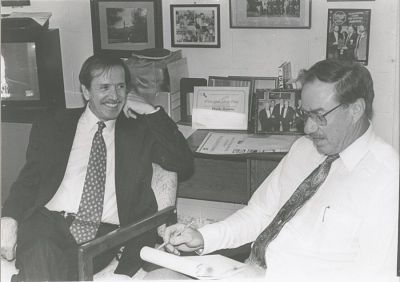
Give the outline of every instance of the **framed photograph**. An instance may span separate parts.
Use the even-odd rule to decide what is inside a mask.
[[[295,0],[291,1],[275,0],[230,0],[230,27],[233,28],[311,28],[311,0]]]
[[[171,21],[171,47],[195,47],[220,48],[220,4],[197,4],[195,5],[170,5]]]
[[[327,41],[326,52],[326,58],[341,59],[341,60],[354,61],[367,65],[368,63],[370,28],[371,9],[328,9]]]
[[[1,0],[1,6],[5,7],[9,6],[13,7],[22,6],[30,6],[30,0]]]
[[[106,53],[123,57],[127,57],[131,55],[132,50],[140,50],[150,48],[163,48],[162,15],[161,0],[91,0],[91,8],[92,26],[94,53]]]
[[[257,98],[256,104],[255,133],[284,134],[304,134],[304,125],[302,117],[301,100],[300,91],[296,90],[280,90],[278,89],[269,91],[263,96]]]

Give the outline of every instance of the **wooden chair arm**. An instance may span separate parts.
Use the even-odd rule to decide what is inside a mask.
[[[176,220],[176,206],[170,206],[156,213],[130,225],[129,226],[121,227],[101,237],[95,239],[80,246],[78,250],[78,264],[79,280],[84,281],[93,280],[93,258],[97,255],[109,249],[117,246],[160,225],[164,223],[168,223],[171,221]]]

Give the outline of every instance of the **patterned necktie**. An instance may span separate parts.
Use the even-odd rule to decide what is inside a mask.
[[[80,244],[95,238],[98,228],[100,225],[103,209],[104,192],[105,188],[106,172],[106,146],[102,134],[102,130],[106,127],[104,122],[98,121],[98,129],[93,138],[91,150],[81,199],[78,212],[70,227],[70,231],[78,244]]]
[[[338,154],[328,156],[316,169],[315,168],[312,172],[298,187],[292,195],[282,207],[272,221],[262,232],[257,238],[252,247],[250,256],[247,261],[250,264],[256,264],[266,269],[265,252],[270,242],[275,239],[283,227],[297,212],[315,193],[325,180],[329,172],[332,162],[339,158]]]

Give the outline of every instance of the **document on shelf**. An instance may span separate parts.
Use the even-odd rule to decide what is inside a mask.
[[[258,135],[242,133],[223,133],[209,132],[196,151],[197,153],[212,154],[240,154],[253,153],[276,152],[288,152],[291,146],[301,135]]]
[[[140,252],[140,257],[144,260],[184,274],[198,279],[207,280],[222,279],[238,275],[241,272],[245,269],[246,264],[234,260],[220,255],[189,256],[178,256],[159,250],[144,246]]]
[[[200,87],[194,86],[192,117],[192,127],[196,129],[218,129],[241,130],[246,130],[248,125],[248,113],[249,91],[249,87]]]

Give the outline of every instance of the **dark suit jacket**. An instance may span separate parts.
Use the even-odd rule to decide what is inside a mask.
[[[178,130],[176,125],[166,114],[162,108],[157,112],[150,115],[141,116],[137,119],[127,119],[122,113],[117,120],[115,127],[115,179],[117,206],[121,227],[157,211],[157,205],[154,194],[151,188],[152,162],[160,164],[163,168],[183,174],[191,174],[193,167],[193,155],[185,139]],[[2,216],[10,216],[19,222],[28,219],[32,213],[41,208],[53,197],[59,187],[65,172],[78,121],[84,109],[74,109],[53,113],[47,113],[33,124],[28,145],[26,163],[16,181],[11,188],[9,197],[5,203],[2,212]],[[133,275],[142,264],[138,254],[143,245],[153,245],[155,241],[155,230],[128,243],[115,273]]]
[[[285,131],[285,132],[290,130],[290,124],[293,120],[294,116],[294,110],[290,105],[287,109],[285,118],[284,116],[283,118],[283,114],[284,108],[282,108],[281,117],[282,126],[282,130]]]

